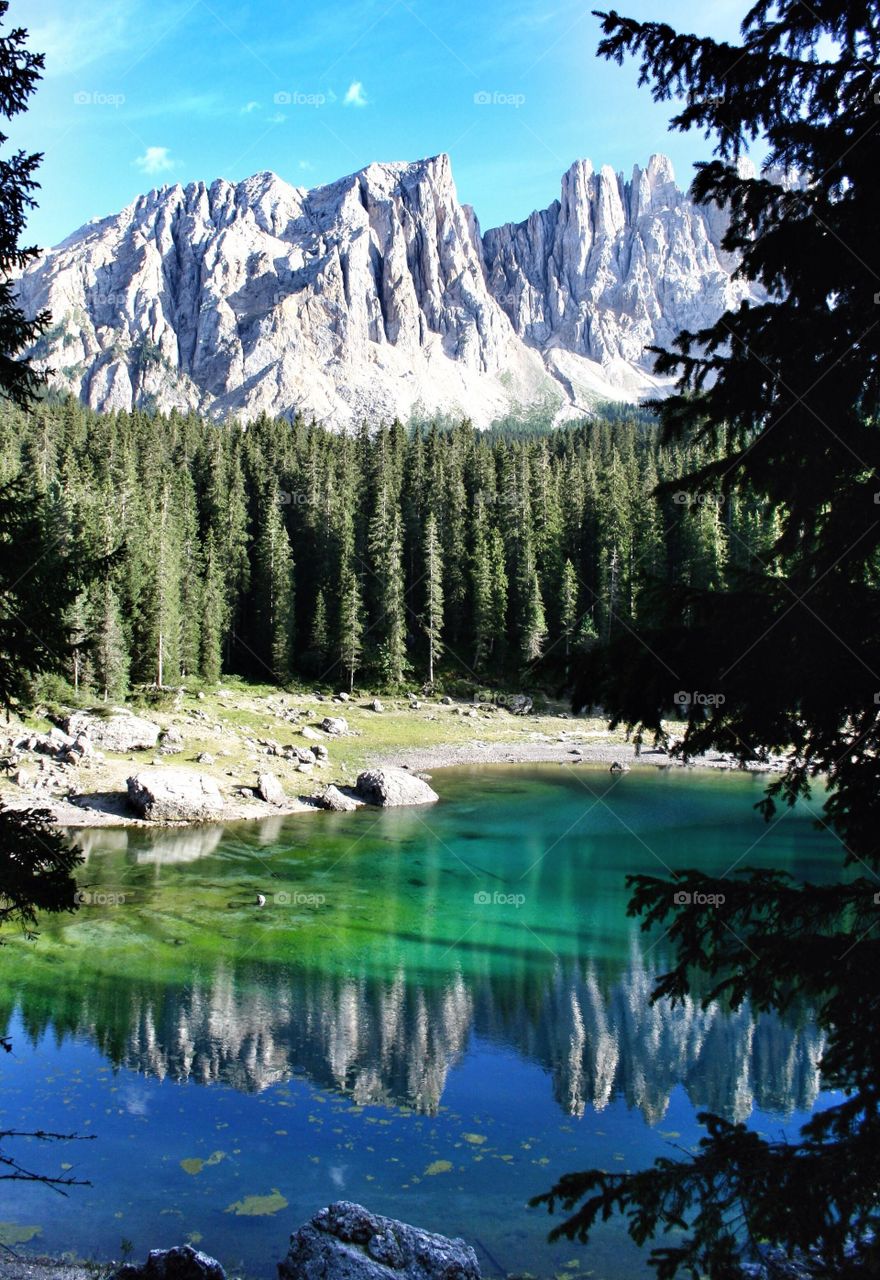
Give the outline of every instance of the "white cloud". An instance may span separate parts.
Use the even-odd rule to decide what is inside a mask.
[[[243,114],[250,114],[261,109],[261,104],[256,101],[249,101],[246,105],[242,107],[241,112]]]
[[[360,108],[365,107],[368,103],[361,81],[355,81],[349,87],[343,100],[344,105],[349,106],[354,106]]]
[[[268,122],[272,124],[279,124],[284,123],[287,117],[282,112],[277,112],[268,117]]]
[[[175,163],[171,157],[168,148],[160,146],[148,146],[143,154],[135,159],[134,163],[143,173],[151,175],[167,171],[173,168]]]

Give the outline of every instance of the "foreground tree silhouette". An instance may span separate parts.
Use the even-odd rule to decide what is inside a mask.
[[[58,513],[48,504],[31,497],[19,481],[0,486],[0,703],[7,711],[27,695],[30,677],[44,670],[60,670],[71,649],[62,618],[86,579],[86,566],[56,552],[61,536]],[[13,812],[0,805],[0,925],[18,924],[29,938],[34,938],[38,911],[73,911],[76,907],[75,867],[82,862],[81,852],[57,829],[48,812],[39,810]],[[49,320],[46,314],[29,321],[15,302],[11,273],[24,267],[37,250],[18,248],[28,209],[33,206],[34,171],[41,157],[18,152],[0,160],[0,392],[24,408],[32,402],[42,382],[20,355],[21,349],[35,340]],[[24,110],[43,68],[43,57],[26,50],[27,32],[20,28],[0,34],[0,114],[8,119]],[[0,1148],[0,1180],[37,1181],[61,1190],[66,1186],[85,1185],[79,1178],[34,1172],[23,1166],[6,1148]],[[75,1139],[78,1135],[2,1130],[0,1144],[16,1138],[51,1141]],[[0,0],[0,24],[8,12],[8,0]],[[0,1036],[0,1046],[9,1051],[10,1041]],[[0,131],[0,147],[9,139]]]
[[[653,998],[680,999],[687,991],[759,1009],[785,1009],[797,995],[811,1000],[828,1038],[822,1066],[826,1086],[844,1091],[844,1101],[816,1114],[794,1143],[772,1142],[712,1115],[702,1116],[707,1131],[696,1152],[631,1175],[592,1170],[566,1176],[536,1202],[570,1211],[554,1234],[586,1239],[596,1222],[620,1213],[638,1244],[654,1241],[650,1259],[659,1276],[739,1277],[757,1256],[773,1271],[782,1256],[797,1258],[803,1274],[853,1276],[880,1274],[880,1116],[880,557],[880,435],[878,431],[878,356],[880,352],[880,248],[875,230],[880,197],[880,5],[850,0],[762,0],[745,15],[739,47],[677,33],[668,26],[603,13],[600,55],[620,62],[631,53],[657,101],[687,95],[671,125],[716,137],[715,160],[699,166],[692,195],[731,208],[723,247],[742,256],[739,277],[754,284],[752,299],[701,332],[680,334],[672,352],[657,352],[657,372],[678,375],[677,394],[656,406],[666,440],[702,441],[718,449],[718,460],[672,484],[681,503],[711,496],[729,513],[743,491],[759,494],[777,514],[780,534],[770,554],[741,558],[752,566],[723,591],[657,585],[650,632],[618,634],[613,648],[595,649],[582,664],[576,703],[602,705],[615,723],[659,739],[679,693],[690,695],[682,755],[718,747],[746,759],[775,750],[790,753],[787,771],[770,786],[762,808],[770,821],[778,803],[802,798],[841,841],[842,883],[820,888],[768,871],[745,870],[717,881],[690,869],[670,879],[631,877],[630,913],[668,930],[678,962],[660,981]],[[766,166],[756,177],[738,162],[747,143],[763,135],[770,145]],[[724,894],[723,906],[701,910],[674,901],[680,891]],[[828,780],[824,803],[810,799],[810,783],[820,774]]]

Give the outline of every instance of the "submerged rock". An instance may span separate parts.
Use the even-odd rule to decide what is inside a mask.
[[[222,795],[216,782],[208,776],[183,768],[152,767],[141,771],[127,780],[129,803],[141,817],[155,821],[190,821],[209,820],[222,811],[224,804]]]
[[[167,1250],[151,1250],[145,1263],[141,1265],[126,1263],[112,1273],[110,1280],[226,1280],[225,1270],[216,1260],[187,1244]]]
[[[356,791],[369,803],[388,807],[395,806],[418,805],[436,802],[440,798],[427,783],[402,769],[394,768],[380,768],[363,771],[357,778]]]
[[[292,1235],[287,1255],[278,1265],[279,1280],[480,1280],[480,1270],[474,1250],[463,1241],[424,1231],[399,1221],[373,1214],[358,1204],[341,1201],[319,1211],[311,1220]]]

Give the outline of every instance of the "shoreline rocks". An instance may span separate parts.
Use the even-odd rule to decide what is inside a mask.
[[[357,778],[356,791],[368,803],[388,807],[429,804],[439,800],[437,793],[423,780],[404,769],[387,767],[364,770]]]
[[[225,802],[217,784],[212,778],[192,770],[180,768],[150,767],[127,779],[128,802],[140,817],[153,821],[205,821],[216,820],[225,808]]]
[[[159,724],[128,712],[114,713],[107,717],[99,716],[84,712],[72,712],[62,722],[62,727],[73,740],[84,732],[92,743],[108,751],[119,753],[141,750],[155,750],[161,731]]]
[[[274,805],[284,805],[286,798],[283,787],[277,776],[269,772],[260,772],[257,776],[255,792],[266,803]]]

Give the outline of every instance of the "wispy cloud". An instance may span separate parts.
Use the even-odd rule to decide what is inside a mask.
[[[344,106],[353,106],[358,108],[362,108],[368,105],[368,100],[365,94],[362,82],[358,81],[353,81],[349,87],[344,97],[343,102]]]
[[[59,0],[47,0],[42,7],[45,15],[28,22],[29,48],[46,53],[46,77],[71,74],[91,67],[109,57],[115,58],[117,75],[125,69],[125,54],[135,54],[161,41],[165,34],[173,31],[193,7],[192,0],[157,0],[148,6],[141,0],[117,0],[111,5],[88,6],[80,3],[72,15],[70,5]]]
[[[245,104],[241,109],[241,114],[251,114],[260,110],[261,110],[261,104],[257,101],[252,100]]]
[[[168,171],[174,168],[175,162],[170,155],[168,148],[161,146],[148,146],[143,154],[135,159],[134,164],[145,174],[152,175]]]

